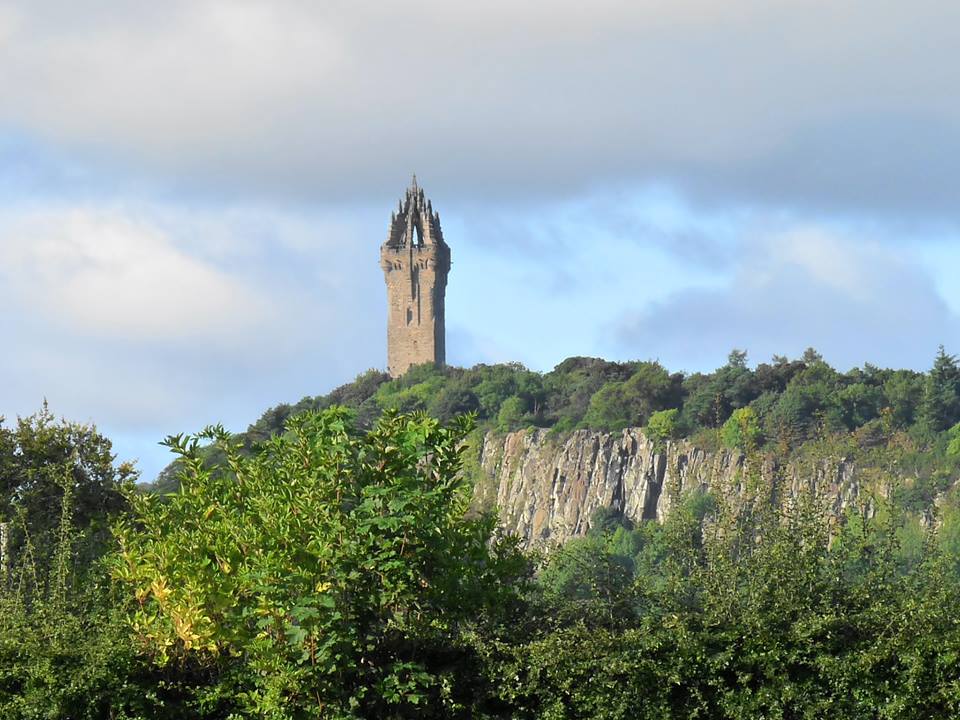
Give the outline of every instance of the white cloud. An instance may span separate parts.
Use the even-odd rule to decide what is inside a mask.
[[[0,272],[7,294],[14,294],[15,304],[75,333],[165,344],[187,340],[223,341],[256,330],[277,312],[270,297],[221,270],[180,250],[160,230],[136,219],[117,213],[70,207],[59,211],[39,211],[13,218],[0,225]]]
[[[7,6],[0,6],[0,49],[9,44],[17,32],[20,20],[20,15],[15,8]]]
[[[902,256],[875,242],[851,243],[820,227],[800,227],[775,235],[760,244],[761,252],[766,249],[775,265],[774,275],[785,273],[792,265],[802,275],[808,276],[812,281],[859,302],[867,303],[879,301],[888,290],[886,283],[891,279],[889,270],[906,266],[908,274],[917,272]]]
[[[21,6],[19,28],[5,47],[9,78],[18,89],[19,98],[7,109],[63,138],[77,138],[105,145],[132,144],[149,154],[164,154],[173,142],[182,149],[240,143],[264,127],[265,118],[278,119],[339,57],[338,41],[317,17],[291,6],[253,1],[202,0],[197,2],[172,1],[158,11],[141,4],[113,5],[108,12],[87,12],[42,2]]]

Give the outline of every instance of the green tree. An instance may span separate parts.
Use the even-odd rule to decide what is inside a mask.
[[[757,447],[762,437],[762,433],[756,413],[751,407],[736,409],[724,424],[721,430],[721,434],[724,444],[728,447],[747,451]]]
[[[624,381],[632,375],[633,365],[609,362],[598,358],[573,357],[565,360],[543,378],[543,388],[545,392],[545,421],[560,430],[570,430],[577,426],[583,419],[587,412],[594,394],[607,383]]]
[[[892,421],[897,428],[906,428],[914,423],[923,399],[925,384],[925,379],[921,374],[906,370],[891,371],[889,377],[885,380],[883,388],[888,404],[892,412]]]
[[[645,430],[647,437],[653,441],[658,447],[663,445],[666,441],[674,439],[679,436],[679,428],[678,424],[679,410],[675,408],[658,411],[653,413],[648,420]]]
[[[160,663],[173,658],[192,658],[214,666],[229,659],[238,700],[246,713],[271,718],[393,717],[454,714],[457,707],[469,707],[475,673],[460,640],[462,631],[492,616],[517,590],[527,567],[510,540],[492,538],[493,518],[465,516],[471,495],[461,476],[461,445],[470,424],[461,418],[448,428],[425,416],[385,415],[368,434],[355,432],[347,410],[336,408],[290,418],[285,434],[276,436],[252,457],[242,456],[223,428],[210,428],[197,438],[169,437],[168,444],[182,458],[181,492],[164,502],[153,496],[132,496],[133,515],[116,528],[122,549],[113,562],[113,574],[136,600],[131,623]],[[224,467],[207,468],[200,457],[200,439],[213,441],[227,458]]]
[[[746,365],[746,352],[734,349],[729,355],[727,364],[710,375],[694,374],[683,383],[688,395],[683,410],[685,422],[690,428],[718,427],[726,420],[734,409],[745,406],[759,396],[761,389],[754,374]]]
[[[428,411],[431,416],[445,422],[458,415],[473,413],[479,409],[479,402],[475,394],[467,387],[460,383],[450,382],[428,403]]]
[[[538,576],[538,585],[547,608],[547,614],[561,624],[587,623],[593,626],[613,626],[632,616],[632,559],[612,553],[607,536],[598,535],[570,539],[550,555],[549,561]]]
[[[846,429],[838,398],[838,389],[843,386],[843,378],[831,367],[809,351],[804,355],[810,359],[805,368],[793,376],[785,389],[769,407],[764,416],[764,423],[767,436],[775,439],[785,446],[799,443],[816,436],[820,430],[828,432]]]
[[[955,356],[947,354],[941,344],[933,366],[926,379],[920,417],[922,424],[931,431],[940,432],[954,425],[960,418],[960,371]]]
[[[116,464],[111,442],[92,425],[56,419],[44,402],[42,409],[33,415],[18,419],[14,427],[6,428],[0,425],[0,522],[11,522],[8,540],[8,553],[15,557],[29,537],[34,553],[48,554],[56,542],[56,533],[61,521],[59,510],[63,502],[65,487],[71,494],[69,524],[85,537],[78,550],[85,565],[111,545],[110,521],[126,507],[122,489],[132,484],[139,474],[130,463]]]
[[[601,387],[592,397],[583,421],[584,425],[591,428],[615,431],[630,426],[641,426],[645,424],[652,413],[663,408],[676,400],[676,384],[669,374],[658,362],[643,362],[637,364],[635,371],[627,380],[610,382]]]
[[[518,429],[529,419],[526,402],[521,398],[517,396],[513,396],[504,400],[497,415],[497,429],[502,432],[506,432]]]
[[[836,408],[837,422],[847,429],[852,430],[856,429],[879,417],[884,406],[885,399],[882,387],[870,383],[857,382],[838,390],[833,404]]]

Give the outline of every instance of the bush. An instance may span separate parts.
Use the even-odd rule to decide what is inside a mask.
[[[434,714],[451,713],[474,702],[470,654],[462,647],[461,634],[504,606],[519,587],[526,565],[509,540],[492,539],[492,517],[465,517],[470,489],[461,478],[461,444],[470,426],[464,419],[447,428],[425,416],[385,415],[367,435],[355,432],[346,409],[335,408],[290,419],[286,434],[274,437],[258,454],[244,458],[223,428],[210,428],[198,438],[171,437],[167,443],[182,459],[181,492],[163,503],[153,496],[133,496],[134,515],[117,528],[122,548],[113,563],[113,574],[139,604],[131,619],[141,641],[160,665],[185,658],[215,668],[226,658],[236,658],[221,678],[222,692],[231,695],[246,713],[274,718],[419,717],[424,707]],[[207,469],[198,453],[200,438],[212,440],[227,458],[224,467]]]
[[[69,463],[45,465],[45,480],[60,486],[59,512],[50,512],[52,544],[33,546],[23,525],[25,514],[6,529],[20,532],[29,540],[9,567],[0,568],[0,718],[69,718],[75,720],[181,718],[188,708],[176,691],[168,692],[163,680],[137,652],[124,615],[108,585],[105,569],[97,560],[91,563],[83,534],[76,527],[74,468]]]
[[[634,585],[611,573],[611,547],[638,547],[624,540],[625,529],[574,541],[563,548],[537,579],[548,602],[527,625],[535,630],[511,643],[495,642],[487,647],[488,670],[511,718],[710,718],[740,720],[759,718],[949,718],[960,712],[960,635],[954,615],[960,592],[955,559],[940,552],[934,536],[879,497],[851,507],[839,526],[830,519],[827,499],[805,489],[786,504],[773,503],[773,487],[749,476],[740,494],[718,494],[704,508],[682,503],[649,538],[643,526]],[[955,510],[950,512],[947,543],[957,544]]]

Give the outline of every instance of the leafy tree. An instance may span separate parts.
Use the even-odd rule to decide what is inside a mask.
[[[612,626],[632,616],[632,559],[613,553],[607,540],[604,536],[592,535],[570,540],[553,552],[538,578],[538,586],[547,607],[546,613],[562,624],[585,622],[593,626]]]
[[[787,446],[800,443],[817,435],[820,430],[837,431],[845,428],[837,399],[838,388],[842,387],[842,378],[835,370],[821,360],[814,360],[792,378],[786,388],[764,414],[765,431],[767,436]]]
[[[526,566],[509,539],[492,539],[493,518],[465,516],[470,493],[461,476],[461,445],[470,423],[460,419],[448,428],[425,416],[385,415],[368,434],[356,433],[344,408],[291,417],[285,434],[273,437],[258,454],[243,456],[223,428],[210,428],[197,438],[171,437],[167,443],[182,459],[181,491],[164,504],[153,496],[132,496],[133,515],[117,527],[121,550],[113,564],[113,574],[136,600],[132,626],[160,664],[180,657],[218,667],[244,712],[275,718],[324,718],[453,715],[473,702],[471,657],[461,642],[462,632],[493,616],[521,586]],[[199,440],[212,440],[226,457],[225,467],[207,468],[199,454]]]
[[[620,509],[608,506],[603,506],[596,509],[591,515],[587,535],[592,536],[603,536],[608,535],[621,528],[632,529],[633,525],[632,521],[628,519]]]
[[[772,364],[760,363],[754,371],[754,381],[758,394],[771,393],[778,394],[784,391],[791,379],[807,366],[801,361],[790,361],[783,357],[775,356]]]
[[[897,428],[905,428],[914,423],[923,398],[925,382],[923,376],[912,371],[904,370],[898,370],[890,373],[883,386],[884,393],[892,413],[891,419]]]
[[[685,384],[687,398],[684,407],[685,421],[693,426],[708,427],[718,427],[726,420],[734,409],[745,406],[758,397],[761,391],[755,380],[754,375],[746,365],[746,353],[735,349],[729,355],[727,364],[710,376],[696,375],[690,376]]]
[[[412,412],[425,410],[431,401],[445,384],[444,370],[430,362],[412,367],[401,377],[379,386],[375,395],[375,400],[382,410],[391,410],[401,412]]]
[[[353,382],[339,387],[323,398],[323,402],[316,402],[309,399],[298,404],[298,411],[309,409],[321,410],[334,405],[358,406],[374,395],[381,386],[390,381],[390,375],[375,369],[370,369],[359,375]]]
[[[632,373],[632,365],[613,363],[596,358],[574,357],[564,361],[544,377],[543,387],[546,392],[546,420],[560,430],[570,430],[577,426],[587,413],[594,394],[609,382],[622,382],[629,378]]]
[[[512,396],[503,402],[497,415],[497,429],[502,432],[506,432],[517,429],[525,424],[525,420],[530,419],[527,410],[527,405],[523,399],[517,396]]]
[[[627,380],[610,382],[601,387],[591,398],[583,423],[586,427],[615,431],[630,426],[643,426],[652,413],[665,407],[678,399],[674,380],[660,364],[655,362],[638,363],[634,372]]]
[[[750,407],[736,409],[722,427],[721,434],[724,444],[728,447],[746,451],[757,447],[762,436],[762,432],[755,411]]]
[[[658,446],[662,446],[666,441],[674,439],[679,436],[679,428],[678,424],[679,410],[675,408],[667,409],[652,413],[647,423],[645,430],[646,435]]]
[[[860,382],[846,386],[836,391],[834,405],[837,411],[837,421],[849,431],[863,426],[880,416],[885,400],[883,389],[878,385]]]
[[[484,418],[497,418],[503,403],[512,397],[519,397],[535,416],[540,415],[543,398],[542,382],[539,375],[528,370],[517,363],[490,366],[480,365],[467,372],[476,384],[474,390],[478,398],[480,416]]]
[[[69,522],[85,537],[80,551],[85,563],[100,554],[111,542],[109,523],[126,505],[121,490],[136,479],[138,473],[130,463],[116,464],[110,441],[91,425],[56,419],[45,403],[40,411],[26,418],[19,418],[13,428],[0,427],[0,520],[11,523],[8,541],[8,552],[15,557],[29,539],[34,551],[41,554],[48,553],[56,541],[56,531],[60,524],[58,510],[62,504],[66,486],[71,494]]]
[[[459,415],[477,412],[480,407],[479,400],[473,391],[462,384],[450,382],[428,403],[428,414],[440,420],[446,422]]]
[[[728,359],[727,366],[730,368],[743,369],[747,369],[747,360],[748,352],[734,348],[728,355]]]

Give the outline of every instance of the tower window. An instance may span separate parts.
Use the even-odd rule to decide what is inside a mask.
[[[411,325],[413,317],[413,313],[411,308],[407,308],[407,325]]]

